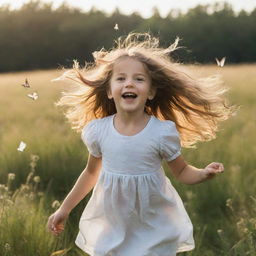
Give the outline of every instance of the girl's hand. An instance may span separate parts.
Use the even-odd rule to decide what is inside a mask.
[[[211,179],[216,176],[215,175],[219,173],[223,173],[224,171],[224,167],[222,163],[212,162],[214,163],[212,163],[208,165],[201,171],[202,177],[203,180],[210,179]]]
[[[68,213],[67,213],[59,208],[56,212],[51,215],[48,219],[47,225],[48,231],[55,235],[59,235],[64,229],[65,223],[65,221],[68,217]]]

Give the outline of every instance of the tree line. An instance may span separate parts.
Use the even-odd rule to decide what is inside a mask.
[[[177,61],[188,63],[214,63],[216,58],[221,58],[225,56],[229,63],[256,62],[256,8],[250,12],[242,11],[235,13],[231,5],[227,3],[217,3],[210,5],[200,5],[190,9],[185,14],[178,10],[171,10],[165,18],[161,16],[157,8],[153,8],[153,15],[149,18],[143,18],[140,14],[135,12],[129,15],[124,15],[117,8],[111,15],[93,8],[87,12],[71,7],[64,3],[56,9],[51,4],[38,1],[32,1],[25,4],[20,8],[12,11],[8,5],[0,6],[0,72],[55,68],[59,66],[70,67],[75,58],[82,64],[86,61],[91,62],[93,58],[91,53],[102,48],[108,49],[113,47],[113,43],[118,37],[126,35],[130,32],[150,32],[155,36],[159,37],[161,46],[168,47],[177,37],[181,38],[179,45],[185,47],[176,51],[173,56]],[[118,24],[118,29],[114,29],[115,24]]]

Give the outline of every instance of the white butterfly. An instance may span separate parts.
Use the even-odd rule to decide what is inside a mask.
[[[116,23],[114,27],[115,30],[119,30],[118,24]]]
[[[220,60],[219,61],[216,57],[215,59],[217,63],[217,64],[219,67],[223,67],[225,63],[226,57],[224,57]]]
[[[26,95],[34,100],[38,99],[38,94],[35,92],[31,94],[28,94]]]
[[[25,81],[26,82],[22,84],[23,87],[28,88],[30,87],[30,83],[29,85],[28,80],[26,77]]]
[[[25,143],[22,141],[21,140],[19,147],[18,146],[17,150],[23,152],[26,147],[26,143]]]

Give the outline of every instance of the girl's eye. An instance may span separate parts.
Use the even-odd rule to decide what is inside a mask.
[[[118,77],[117,80],[122,81],[124,80],[124,77]]]
[[[137,78],[138,81],[144,81],[144,78]]]

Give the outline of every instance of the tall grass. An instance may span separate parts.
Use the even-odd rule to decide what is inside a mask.
[[[38,159],[38,155],[31,155],[30,170],[25,182],[21,184],[18,188],[14,190],[12,189],[15,178],[15,173],[9,173],[8,175],[6,184],[0,184],[0,255],[6,256],[21,255],[34,255],[43,256],[47,255],[51,256],[64,255],[68,253],[70,255],[83,255],[80,250],[74,247],[74,239],[77,231],[71,226],[70,221],[66,222],[67,227],[66,231],[60,236],[54,238],[48,231],[46,225],[48,217],[52,212],[57,209],[60,204],[59,200],[54,200],[52,196],[47,196],[44,192],[39,190],[39,184],[41,180],[40,176],[36,175],[35,167]]]
[[[61,111],[54,106],[63,87],[49,81],[59,75],[59,71],[36,71],[4,74],[0,76],[0,184],[0,255],[50,255],[56,251],[72,248],[67,252],[63,251],[58,253],[70,255],[84,255],[79,249],[74,246],[74,240],[77,233],[79,217],[90,195],[78,205],[71,215],[64,233],[58,237],[51,236],[45,229],[47,218],[53,210],[52,205],[53,201],[63,199],[86,164],[87,151],[80,139],[80,135],[71,130],[69,125],[64,118]],[[230,89],[228,95],[230,102],[242,106],[236,115],[222,124],[215,140],[197,145],[197,149],[183,149],[183,155],[187,162],[199,168],[204,168],[209,162],[218,161],[224,164],[225,172],[214,179],[204,183],[190,186],[179,183],[171,174],[165,163],[164,166],[167,174],[183,200],[186,208],[193,222],[196,247],[193,251],[179,254],[194,256],[228,255],[233,256],[256,255],[256,177],[256,145],[256,100],[256,78],[254,74],[256,65],[226,66],[222,69],[215,66],[198,66],[187,67],[198,76],[204,76],[214,74],[221,74],[225,83]],[[31,165],[31,157],[34,153],[40,157],[33,172]],[[38,100],[34,101],[28,98],[26,94],[33,91],[37,91],[39,95]],[[22,152],[18,152],[17,148],[21,140],[27,142],[27,148]],[[26,89],[21,86],[26,76],[31,84],[31,89]],[[40,182],[36,182],[35,176],[40,177]],[[14,178],[10,173],[16,174]]]

